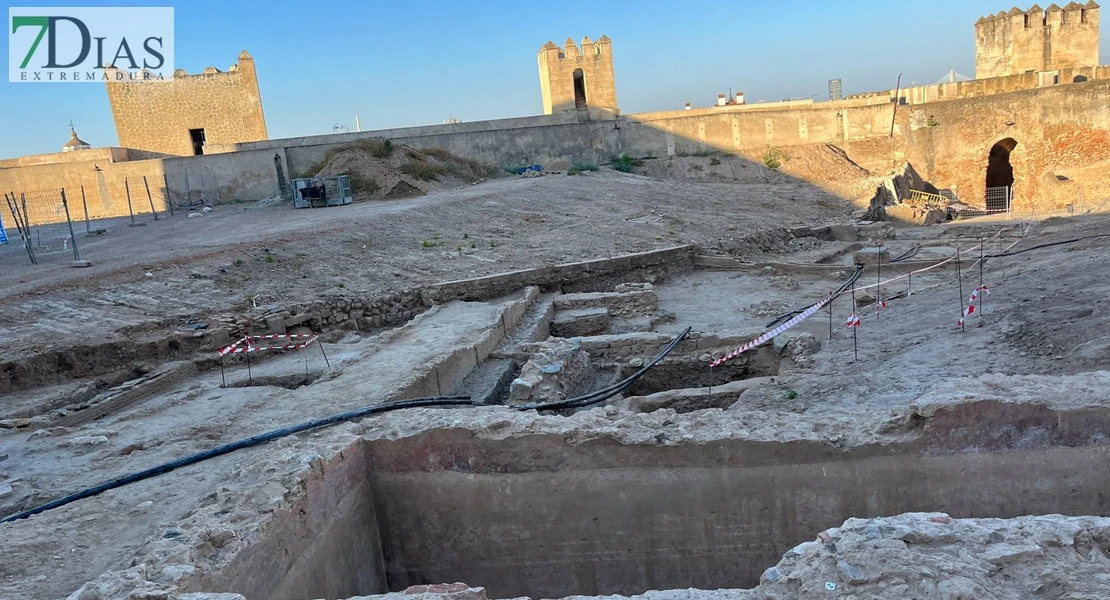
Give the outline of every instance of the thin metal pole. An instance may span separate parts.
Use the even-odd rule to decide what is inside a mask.
[[[881,285],[881,271],[882,251],[882,247],[880,244],[878,255],[877,275],[876,296],[876,318],[878,319],[879,314],[881,311],[882,304]]]
[[[853,351],[855,360],[858,361],[858,327],[854,322],[852,327],[853,333]],[[852,299],[852,314],[855,315],[856,307],[856,298],[854,282],[851,289]]]
[[[158,218],[157,212],[154,207],[152,197],[147,179],[147,178],[144,174],[143,180],[146,191],[148,197],[148,201],[152,210],[153,217],[156,222]]]
[[[168,176],[164,172],[163,176],[164,182],[164,197],[167,205],[168,205],[171,217],[174,216],[174,211],[173,204],[172,200],[170,196],[170,190],[168,184]]]
[[[187,167],[184,170],[184,176],[186,191],[186,210],[188,211],[192,205],[191,190],[189,184],[188,172]]]
[[[248,370],[248,387],[251,387],[253,385],[250,360],[249,358],[250,354],[249,347],[246,353],[245,353]]]
[[[912,272],[911,270],[908,274],[908,278],[907,297],[912,296]]]
[[[224,365],[224,358],[221,354],[220,358],[221,376],[222,383],[221,387],[226,388],[226,379]]]
[[[91,235],[91,229],[87,207],[86,197],[84,189],[83,184],[80,186],[81,192],[83,209],[84,213],[84,218],[86,226],[86,231],[87,235]]]
[[[893,138],[894,131],[896,119],[897,109],[899,104],[900,88],[900,79],[902,75],[901,72],[897,79],[894,102],[894,107],[892,117],[892,123],[890,133],[890,138]]]
[[[964,313],[965,309],[964,300],[964,293],[962,287],[962,278],[960,264],[961,266],[959,246],[956,247],[956,263],[957,277],[959,286],[960,314],[961,315],[960,319],[961,331],[966,331],[964,320]]]
[[[981,320],[983,309],[985,306],[986,296],[983,292],[984,282],[984,241],[981,235],[980,240],[979,278],[979,285],[978,290],[980,293],[980,306],[979,317]]]
[[[132,207],[132,203],[129,188],[129,183],[127,178],[125,176],[125,187],[127,199],[128,204],[131,224],[133,227],[135,224],[135,219]]]
[[[82,262],[79,252],[78,246],[73,228],[64,187],[61,190],[61,198],[66,217],[70,235],[70,240],[73,247],[74,261],[77,263]]]
[[[325,351],[324,353],[323,343],[317,338],[318,345],[320,348],[326,364],[329,369],[330,367],[330,363],[327,357]]]
[[[828,306],[829,320],[829,339],[831,342],[833,335],[833,302],[835,299],[835,295],[829,302]]]

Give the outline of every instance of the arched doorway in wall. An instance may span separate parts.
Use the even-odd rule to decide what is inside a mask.
[[[583,69],[574,69],[573,78],[575,105],[576,109],[583,109],[587,107],[586,86],[585,86]]]
[[[1008,212],[1011,204],[1014,179],[1013,167],[1010,161],[1011,153],[1017,145],[1016,139],[1006,138],[993,145],[989,153],[986,175],[986,194],[985,198],[986,210],[992,212]]]

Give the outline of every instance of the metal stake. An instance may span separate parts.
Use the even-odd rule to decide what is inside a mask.
[[[129,183],[127,178],[125,178],[125,188],[129,210],[130,218],[130,226],[134,227],[138,225],[135,220],[129,188]]]
[[[853,348],[855,361],[858,361],[858,344],[857,335],[858,327],[854,323],[852,327],[853,333]],[[856,299],[854,282],[851,289],[852,299],[852,313],[854,316],[856,309]]]
[[[962,277],[960,267],[960,253],[958,245],[956,251],[956,261],[957,277],[959,286],[960,314],[961,330],[962,332],[967,331],[963,322],[965,307],[963,297],[964,299],[964,293],[962,287]]]
[[[64,187],[61,190],[61,198],[66,217],[70,235],[70,240],[73,246],[74,260],[74,266],[91,266],[82,261],[80,256],[75,234],[73,228],[65,192]]]
[[[224,358],[221,354],[220,358],[221,376],[222,383],[221,387],[226,388],[226,379],[224,365]]]
[[[877,275],[876,296],[876,316],[877,320],[881,309],[882,298],[881,291],[881,271],[882,247],[880,244],[878,255]]]
[[[144,174],[143,180],[146,191],[148,197],[148,201],[152,210],[153,218],[156,222],[158,220],[158,216],[154,206],[148,182],[146,177]]]
[[[322,354],[324,358],[326,364],[329,369],[330,369],[330,363],[328,359],[324,350],[322,341],[317,338],[318,345],[321,349]]]
[[[981,235],[980,240],[979,278],[979,286],[978,291],[982,293],[984,284],[984,241]],[[979,319],[983,318],[982,312],[985,305],[986,295],[982,294],[980,297],[980,304]]]
[[[173,204],[172,200],[170,196],[170,192],[168,184],[168,176],[164,172],[163,176],[164,182],[164,197],[169,208],[170,213],[171,217],[174,216],[174,211]]]
[[[829,322],[829,339],[831,342],[833,335],[833,301],[835,300],[835,296],[830,300],[828,304]]]
[[[84,218],[86,226],[86,232],[88,236],[92,234],[89,218],[85,193],[84,189],[83,184],[80,186],[81,192],[83,209],[84,213]]]
[[[248,387],[251,387],[253,384],[252,380],[251,367],[249,356],[250,356],[250,351],[249,353],[250,348],[248,346],[247,352],[245,353],[248,370]]]

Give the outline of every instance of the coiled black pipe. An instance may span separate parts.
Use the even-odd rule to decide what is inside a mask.
[[[242,449],[258,445],[297,433],[373,414],[408,408],[438,406],[482,406],[471,400],[469,396],[444,396],[405,400],[365,407],[351,411],[322,418],[281,429],[271,431],[223,445],[89,488],[25,511],[0,519],[0,523],[15,521],[117,488]]]

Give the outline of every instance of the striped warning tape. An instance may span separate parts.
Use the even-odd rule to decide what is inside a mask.
[[[219,356],[224,356],[228,354],[247,353],[251,353],[265,351],[276,351],[302,349],[308,346],[318,339],[318,334],[293,334],[291,335],[281,335],[247,336],[239,340],[228,346],[223,347],[218,350]],[[262,339],[308,339],[304,342],[295,344],[288,344],[277,346],[256,346],[251,342]]]
[[[833,299],[836,294],[830,294],[826,298],[803,311],[794,317],[775,328],[762,334],[721,358],[711,362],[711,367],[715,367],[773,338],[809,317]]]

